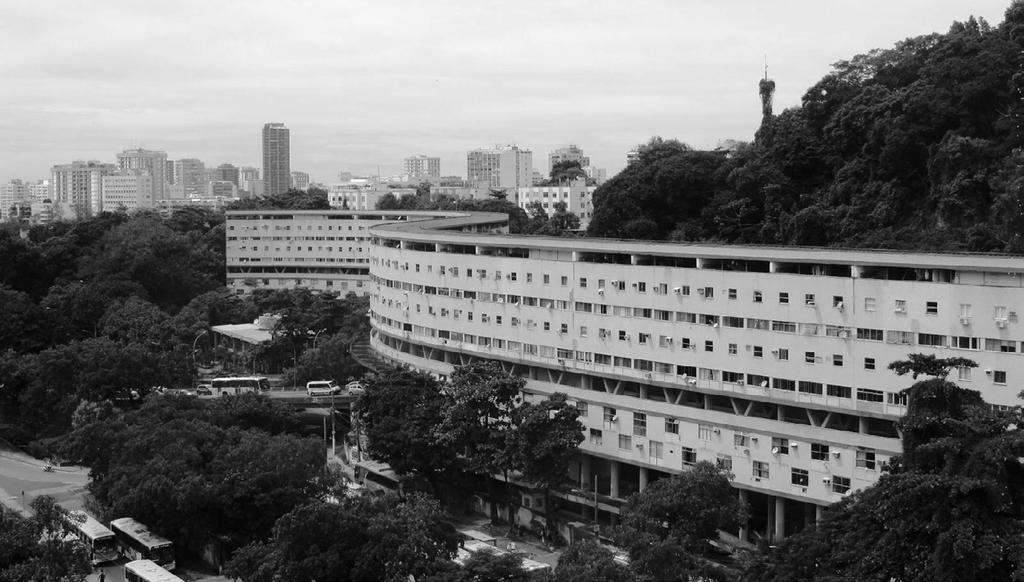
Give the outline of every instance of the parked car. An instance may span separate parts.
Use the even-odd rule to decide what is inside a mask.
[[[356,395],[365,393],[365,387],[361,382],[357,381],[350,381],[345,386],[345,392],[352,394],[356,394]]]
[[[196,386],[195,391],[197,395],[204,396],[213,396],[212,385],[208,383],[201,383]]]
[[[338,394],[341,389],[333,380],[325,380],[321,381],[309,381],[306,386],[307,395],[311,397],[314,396],[320,396]]]

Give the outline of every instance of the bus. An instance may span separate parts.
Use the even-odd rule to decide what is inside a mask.
[[[125,582],[184,582],[182,579],[150,560],[136,560],[125,564],[124,571],[124,576]]]
[[[154,534],[143,524],[131,518],[121,518],[112,521],[109,526],[117,538],[121,554],[132,560],[151,560],[163,567],[171,569],[176,568],[173,542]]]
[[[83,511],[69,511],[67,520],[68,524],[74,535],[86,548],[89,553],[91,562],[94,566],[98,564],[115,560],[119,553],[115,533]]]
[[[211,382],[212,391],[215,396],[221,396],[231,394],[239,394],[249,392],[265,392],[270,390],[270,386],[268,378],[264,377],[225,377],[221,378],[214,378]]]

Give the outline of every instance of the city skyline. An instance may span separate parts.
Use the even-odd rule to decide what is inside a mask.
[[[168,159],[192,158],[261,167],[260,143],[253,130],[274,119],[293,130],[292,165],[310,173],[311,181],[330,183],[340,169],[359,174],[398,174],[406,157],[421,151],[441,158],[441,175],[461,174],[467,151],[494,143],[516,143],[541,155],[574,142],[611,175],[625,166],[625,152],[656,134],[708,149],[725,139],[751,140],[761,119],[757,88],[767,54],[769,75],[777,81],[776,112],[798,104],[803,92],[830,71],[830,64],[917,35],[946,31],[951,23],[974,14],[998,25],[1009,1],[916,0],[898,3],[866,2],[840,9],[807,1],[745,6],[656,2],[633,7],[611,2],[546,4],[527,2],[504,8],[500,19],[487,7],[457,4],[422,5],[403,2],[346,6],[312,3],[282,12],[279,4],[212,5],[186,1],[169,14],[157,14],[146,6],[111,0],[90,8],[90,27],[85,27],[69,2],[9,5],[1,30],[6,58],[0,67],[8,89],[0,99],[0,180],[46,178],[52,165],[70,160],[110,160],[112,152],[138,147],[168,152]],[[223,36],[218,27],[231,20],[239,33]]]

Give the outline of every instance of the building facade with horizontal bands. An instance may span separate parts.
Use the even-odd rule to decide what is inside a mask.
[[[226,212],[226,250],[227,286],[241,294],[259,288],[283,289],[304,288],[344,295],[350,292],[362,295],[369,294],[370,227],[379,224],[445,217],[444,212],[352,211],[333,210],[317,211],[252,210]]]
[[[915,352],[973,359],[979,367],[953,370],[949,379],[981,393],[992,406],[1015,406],[1024,376],[1024,328],[1017,313],[1024,309],[1024,259],[1007,256],[718,245],[512,236],[500,233],[501,215],[475,213],[446,219],[388,224],[383,216],[364,232],[362,266],[369,269],[373,349],[390,360],[441,375],[476,358],[497,360],[508,370],[525,377],[531,397],[563,392],[580,408],[586,436],[571,474],[579,489],[561,495],[567,508],[592,517],[592,490],[601,494],[601,520],[615,521],[617,502],[655,479],[706,459],[732,471],[738,496],[750,506],[750,519],[736,534],[745,539],[785,537],[817,519],[823,507],[875,482],[885,461],[902,450],[895,423],[906,410],[902,390],[914,382],[887,369],[888,364]]]

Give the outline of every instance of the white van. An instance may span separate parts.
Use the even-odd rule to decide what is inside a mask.
[[[307,395],[311,397],[314,396],[320,396],[336,394],[340,393],[340,387],[332,380],[328,380],[324,381],[309,381],[306,386]]]

